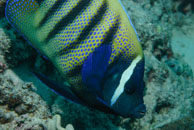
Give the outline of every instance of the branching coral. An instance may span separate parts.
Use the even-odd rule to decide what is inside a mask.
[[[48,121],[48,130],[74,130],[73,126],[70,124],[67,125],[66,128],[61,127],[61,119],[60,115],[55,115],[53,118]]]

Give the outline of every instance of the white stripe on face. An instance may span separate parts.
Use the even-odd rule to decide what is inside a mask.
[[[143,58],[141,56],[137,56],[130,65],[122,74],[119,85],[118,86],[114,92],[114,93],[111,99],[111,106],[116,102],[119,97],[123,92],[124,91],[124,87],[126,83],[130,78],[132,75],[137,63]]]

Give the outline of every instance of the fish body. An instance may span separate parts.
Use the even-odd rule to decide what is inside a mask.
[[[101,110],[107,108],[124,117],[142,117],[145,112],[145,106],[143,103],[143,93],[144,85],[143,81],[144,69],[144,58],[143,53],[137,34],[129,17],[120,1],[121,0],[40,0],[8,0],[6,7],[6,16],[8,20],[18,31],[22,33],[27,40],[38,50],[45,56],[48,58],[67,80],[71,86],[70,91],[80,99],[85,104]]]

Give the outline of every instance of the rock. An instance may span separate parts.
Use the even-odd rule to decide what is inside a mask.
[[[171,122],[170,122],[167,124],[161,127],[161,130],[193,130],[194,128],[194,119],[193,119],[189,117],[184,117],[184,118]]]

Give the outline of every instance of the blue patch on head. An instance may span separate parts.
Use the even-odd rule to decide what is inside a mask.
[[[143,91],[145,87],[144,80],[143,82],[144,64],[144,59],[141,59],[136,65],[131,76],[124,86],[124,90],[120,95],[116,101],[110,108],[116,112],[124,117],[129,117],[140,118],[144,116],[145,114],[146,108],[143,101]],[[111,104],[112,97],[119,85],[122,74],[127,67],[129,67],[132,61],[129,60],[128,63],[123,63],[120,57],[117,58],[119,59],[115,61],[114,64],[111,65],[106,73],[104,82],[103,95],[103,99],[109,104]]]
[[[101,87],[101,83],[104,76],[104,74],[108,66],[109,58],[110,60],[111,50],[111,45],[109,44],[105,44],[103,45],[102,45],[97,48],[91,53],[90,54],[84,63],[82,67],[82,79],[84,84],[92,91],[96,92],[100,92],[102,88]]]

